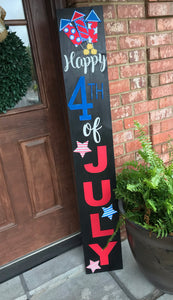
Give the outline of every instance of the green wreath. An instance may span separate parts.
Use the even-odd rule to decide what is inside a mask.
[[[15,32],[8,31],[8,35],[4,41],[0,43],[0,113],[4,113],[8,110],[14,107],[21,99],[26,93],[28,88],[32,81],[31,72],[31,60],[28,52],[21,39],[17,36]]]

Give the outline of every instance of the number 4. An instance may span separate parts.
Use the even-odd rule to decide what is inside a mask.
[[[87,103],[87,99],[85,83],[85,77],[81,76],[83,77],[80,77],[75,88],[71,97],[69,101],[68,106],[70,109],[71,110],[82,110],[83,112],[83,114],[79,116],[80,121],[82,121],[91,120],[92,116],[88,114],[88,109],[92,109],[93,108],[93,104],[91,103]],[[82,103],[80,104],[74,104],[75,98],[76,100],[77,95],[80,90],[81,90],[81,97]]]

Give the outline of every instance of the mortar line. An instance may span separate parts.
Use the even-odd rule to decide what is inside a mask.
[[[156,288],[155,290],[148,295],[140,299],[141,300],[155,300],[159,299],[163,294],[164,296],[164,293]]]
[[[29,290],[29,289],[26,282],[24,277],[23,274],[20,274],[19,276],[21,283],[22,286],[27,297],[27,300],[29,300],[31,297]]]
[[[119,279],[113,272],[109,272],[109,273],[111,276],[116,282],[120,287],[126,295],[128,297],[129,297],[130,300],[138,300],[138,299],[134,297],[131,293],[126,287]]]

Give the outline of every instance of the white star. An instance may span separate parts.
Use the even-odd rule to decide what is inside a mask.
[[[97,34],[98,32],[98,28],[96,28],[98,27],[94,28],[94,34]]]
[[[89,44],[90,43],[92,43],[92,38],[90,36],[88,39]]]
[[[99,259],[98,261],[94,261],[90,260],[90,264],[85,268],[91,269],[92,273],[96,272],[95,271],[95,270],[100,269],[102,268],[98,265],[99,263]]]
[[[93,24],[89,23],[88,24],[88,29],[91,29],[91,25]]]
[[[87,141],[83,143],[82,143],[78,141],[77,142],[77,147],[73,152],[81,153],[80,154],[82,158],[83,158],[86,153],[91,152],[93,151],[89,148],[88,147],[88,142],[90,141]]]

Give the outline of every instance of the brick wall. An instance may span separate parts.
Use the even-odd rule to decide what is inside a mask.
[[[154,0],[132,0],[107,0],[103,1],[91,0],[70,0],[68,5],[78,7],[82,6],[99,5],[103,5],[104,11],[105,32],[108,63],[108,70],[111,104],[113,135],[116,171],[121,170],[122,164],[130,159],[138,159],[136,152],[140,146],[134,128],[133,121],[136,120],[145,125],[151,136],[153,146],[166,163],[169,159],[168,150],[166,146],[166,142],[171,136],[173,139],[173,2]]]

